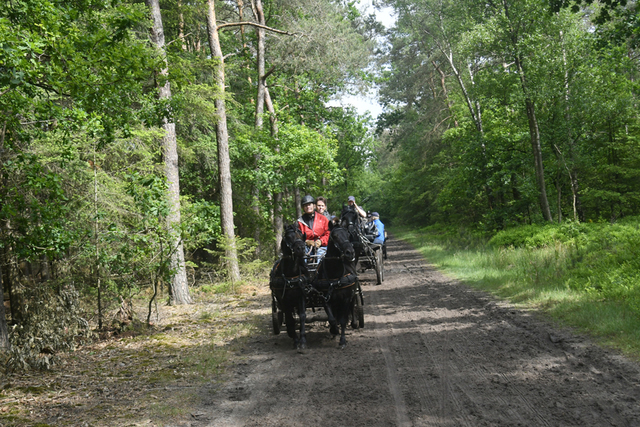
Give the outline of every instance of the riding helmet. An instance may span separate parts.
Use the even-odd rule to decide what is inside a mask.
[[[303,206],[310,203],[315,203],[316,201],[314,197],[308,194],[301,198],[301,206]]]

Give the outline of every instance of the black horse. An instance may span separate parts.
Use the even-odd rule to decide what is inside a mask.
[[[325,302],[324,307],[329,319],[331,334],[336,335],[340,333],[339,347],[343,349],[346,345],[345,330],[349,315],[353,313],[353,309],[356,301],[359,285],[355,267],[355,251],[349,239],[349,234],[347,230],[339,225],[332,229],[330,236],[326,254],[318,266],[316,278],[313,282],[314,289],[323,297]],[[341,328],[338,332],[338,323]]]
[[[343,206],[340,218],[340,226],[344,228],[348,231],[349,239],[353,246],[355,251],[355,261],[354,265],[356,265],[363,250],[363,235],[361,218],[354,206]]]
[[[285,230],[281,246],[283,256],[275,263],[270,275],[270,287],[274,301],[284,314],[288,336],[294,340],[294,348],[301,352],[306,351],[306,338],[305,331],[306,311],[305,300],[309,277],[309,273],[305,264],[305,243],[299,230],[294,225],[288,225]],[[294,311],[297,311],[300,322],[300,336],[298,337],[295,326]]]

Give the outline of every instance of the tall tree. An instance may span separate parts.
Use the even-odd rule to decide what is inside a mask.
[[[553,221],[547,196],[539,126],[536,110],[536,104],[525,71],[525,58],[522,47],[524,41],[533,31],[532,27],[539,23],[529,15],[538,12],[526,4],[517,4],[508,0],[504,0],[502,12],[506,20],[506,38],[510,46],[511,53],[521,84],[529,127],[530,140],[534,162],[535,174],[538,187],[540,208],[544,219],[549,222]]]
[[[218,161],[220,193],[221,219],[222,230],[226,240],[226,245],[225,249],[228,266],[229,276],[232,282],[239,282],[240,276],[235,237],[233,214],[233,206],[229,149],[229,136],[227,128],[227,120],[225,98],[225,81],[224,58],[221,48],[216,20],[216,16],[214,0],[208,0],[207,24],[211,56],[217,61],[214,79],[220,92],[218,97],[215,101],[217,115],[216,132],[218,151]]]
[[[255,116],[255,128],[257,132],[262,131],[263,125],[263,118],[266,93],[265,56],[265,28],[266,24],[262,2],[261,0],[252,0],[252,7],[257,22],[260,26],[255,27],[257,39],[256,60],[258,78],[257,81],[257,90]],[[253,198],[252,205],[256,218],[260,218],[260,204],[259,183],[255,181],[252,193]],[[258,256],[260,253],[260,231],[258,222],[254,233],[254,237],[257,243],[256,250]],[[256,154],[256,166],[259,162],[259,154]]]
[[[180,231],[181,225],[180,200],[179,170],[175,127],[170,110],[171,94],[170,82],[168,78],[168,67],[165,48],[165,39],[159,0],[144,0],[151,11],[152,23],[151,38],[162,60],[162,67],[160,71],[160,81],[159,96],[160,100],[165,102],[167,110],[163,119],[164,137],[163,151],[168,191],[168,196],[170,212],[167,218],[167,226],[172,235],[171,262],[172,273],[171,288],[171,304],[187,304],[192,302],[189,294],[184,256],[183,244]]]

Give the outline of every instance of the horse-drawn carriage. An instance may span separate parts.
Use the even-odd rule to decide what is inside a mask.
[[[357,268],[363,272],[370,269],[375,270],[377,282],[378,286],[384,281],[383,246],[382,244],[373,243],[375,236],[373,231],[368,229],[366,224],[353,207],[347,206],[343,208],[340,222],[349,232],[350,240],[356,252],[356,262]]]
[[[288,335],[294,340],[294,345],[301,351],[306,349],[305,324],[313,321],[322,320],[329,322],[331,334],[341,335],[339,345],[342,349],[346,345],[345,330],[349,318],[354,329],[364,327],[363,295],[355,268],[355,252],[346,229],[337,225],[332,228],[326,255],[320,259],[305,254],[305,244],[295,226],[287,226],[281,246],[283,255],[274,265],[270,275],[270,285],[272,296],[272,324],[274,333],[279,335],[282,324],[286,325]],[[307,317],[306,308],[311,308],[315,314],[317,308],[322,308],[327,316]],[[296,331],[296,323],[300,328],[300,336]]]

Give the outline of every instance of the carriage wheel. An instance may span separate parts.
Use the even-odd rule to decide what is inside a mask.
[[[384,281],[384,256],[382,250],[383,249],[379,249],[377,254],[378,262],[380,266],[381,277],[381,281]]]
[[[275,298],[272,298],[272,325],[274,334],[277,335],[280,333],[280,327],[282,323],[282,312],[278,312],[277,304]]]
[[[364,310],[361,299],[360,295],[356,295],[355,298],[356,299],[355,304],[355,314],[357,319],[358,327],[359,328],[364,328],[365,323],[364,320]]]
[[[377,280],[377,284],[379,285],[382,283],[383,279],[383,274],[382,257],[381,250],[377,250],[375,254],[375,268]]]

